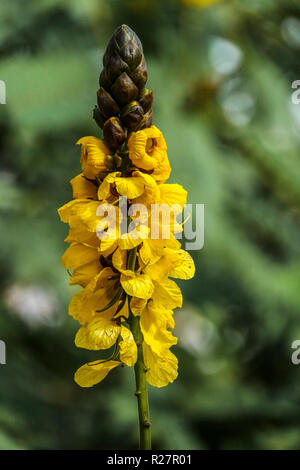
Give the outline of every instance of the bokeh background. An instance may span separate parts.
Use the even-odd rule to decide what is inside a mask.
[[[68,276],[60,264],[67,227],[59,221],[56,209],[71,198],[70,179],[79,172],[79,148],[75,146],[76,140],[85,135],[99,135],[92,116],[104,48],[115,27],[123,23],[129,24],[143,40],[149,71],[149,84],[155,92],[155,123],[165,134],[173,169],[171,181],[183,184],[189,190],[189,203],[205,203],[205,246],[200,252],[192,252],[198,272],[192,281],[181,283],[185,299],[184,308],[176,313],[180,375],[168,388],[150,390],[154,449],[298,449],[300,444],[300,368],[291,363],[291,342],[300,338],[300,252],[299,241],[300,211],[300,106],[291,103],[291,82],[300,78],[300,5],[298,1],[286,0],[218,1],[180,0],[0,0],[0,77],[7,85],[7,105],[0,105],[0,291],[0,338],[7,344],[7,365],[0,365],[0,449],[134,449],[138,447],[136,403],[132,369],[114,371],[94,389],[82,390],[73,382],[73,371],[87,360],[98,359],[96,353],[76,349],[73,343],[78,324],[67,315],[67,305],[76,288],[68,286]]]

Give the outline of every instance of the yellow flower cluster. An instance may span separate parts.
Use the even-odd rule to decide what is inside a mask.
[[[74,295],[69,306],[69,314],[82,325],[74,338],[76,346],[90,350],[105,350],[114,347],[112,355],[108,358],[83,365],[75,374],[75,380],[81,387],[91,387],[105,378],[109,371],[120,365],[134,366],[137,360],[137,345],[130,327],[130,319],[139,315],[143,341],[142,348],[147,380],[152,386],[163,387],[177,378],[177,359],[170,349],[177,341],[170,331],[174,326],[173,309],[182,306],[182,297],[179,287],[171,278],[190,279],[194,274],[194,263],[189,254],[181,249],[180,243],[175,237],[175,233],[182,230],[182,225],[176,222],[175,213],[168,224],[169,234],[166,238],[164,222],[159,221],[151,224],[130,227],[136,219],[136,214],[127,216],[127,229],[125,234],[120,232],[113,219],[121,223],[120,197],[126,197],[130,206],[137,204],[146,208],[145,218],[150,222],[152,205],[176,205],[182,210],[186,201],[187,193],[180,185],[165,183],[171,172],[164,135],[154,126],[145,129],[130,133],[124,148],[124,159],[116,155],[112,156],[102,140],[95,137],[84,137],[77,142],[81,145],[81,159],[82,173],[71,180],[74,199],[58,210],[61,220],[69,225],[69,232],[66,240],[70,245],[62,257],[62,265],[71,272],[70,285],[79,284],[83,289]],[[152,237],[154,229],[159,234]],[[110,214],[113,207],[115,218]],[[123,164],[127,155],[127,166]]]

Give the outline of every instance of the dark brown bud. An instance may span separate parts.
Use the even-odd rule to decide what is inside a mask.
[[[103,69],[100,75],[99,79],[99,83],[100,87],[102,87],[109,91],[112,84],[107,77],[105,69]]]
[[[147,69],[141,42],[133,30],[128,25],[122,25],[115,30],[107,46],[103,59],[104,68],[99,78],[100,88],[97,94],[98,102],[98,106],[94,112],[94,118],[100,127],[104,127],[103,118],[108,119],[112,117],[121,118],[123,125],[130,131],[139,129],[141,125],[148,126],[150,119],[149,111],[150,113],[153,100],[153,92],[148,90],[143,90],[147,80]],[[117,143],[122,142],[124,129],[122,129],[121,124],[118,128],[119,139],[116,138],[117,129],[114,129],[114,135],[111,129],[111,122],[109,119],[109,123],[105,123],[106,137],[114,151],[117,147]],[[118,121],[113,121],[114,125]]]
[[[135,32],[127,25],[123,24],[116,29],[113,34],[109,42],[103,59],[103,63],[106,68],[107,57],[115,51],[119,53],[119,54],[123,59],[128,64],[130,68],[134,68],[140,63],[143,52],[142,44]]]
[[[146,63],[144,57],[142,61],[139,65],[130,75],[131,78],[138,88],[141,89],[144,87],[147,81],[148,76]]]
[[[103,128],[104,141],[111,151],[114,152],[121,146],[124,141],[126,137],[125,132],[120,121],[117,117],[112,117],[106,121]]]
[[[125,24],[116,29],[107,46],[103,59],[104,70],[102,72],[100,78],[100,86],[113,95],[119,106],[121,107],[136,99],[139,93],[146,83],[147,77],[147,69],[145,60],[143,54],[143,50],[141,42],[133,30]]]
[[[93,118],[101,129],[102,129],[106,119],[105,118],[100,111],[98,107],[99,106],[95,106],[94,110],[93,111]]]
[[[113,95],[117,102],[123,105],[127,104],[127,103],[136,99],[139,91],[137,87],[130,77],[124,72],[118,78],[114,83],[111,89]]]
[[[120,111],[119,107],[115,101],[112,97],[105,89],[101,87],[97,92],[97,96],[98,106],[102,114],[107,118],[118,114]]]
[[[124,72],[128,72],[129,74],[129,66],[125,63],[117,52],[112,52],[111,54],[107,56],[107,58],[105,62],[105,67],[106,75],[111,82],[113,82],[120,74]]]
[[[145,113],[149,111],[151,109],[153,102],[153,91],[151,90],[149,91],[148,89],[144,88],[142,91],[142,92],[139,99],[139,103],[142,107]]]
[[[139,130],[151,127],[152,123],[152,110],[150,109],[144,116],[142,121],[139,127]]]
[[[130,103],[122,110],[121,117],[122,122],[127,129],[131,131],[135,131],[139,126],[144,116],[144,112],[143,109],[137,101],[134,101]]]
[[[128,65],[131,70],[133,70],[139,65],[141,61],[143,56],[143,52],[141,47],[133,40],[129,40],[120,50],[120,54],[123,59]]]

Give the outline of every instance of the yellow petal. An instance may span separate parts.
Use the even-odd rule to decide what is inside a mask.
[[[169,279],[158,282],[154,281],[155,287],[152,297],[156,304],[163,306],[168,309],[173,309],[182,306],[182,295],[180,289],[174,281]]]
[[[168,276],[181,279],[190,279],[194,276],[195,272],[195,267],[194,262],[192,258],[189,253],[184,250],[172,251],[174,250],[168,250],[166,254],[166,262],[171,265]]]
[[[94,201],[87,199],[75,199],[61,207],[58,211],[62,222],[69,223],[70,227],[85,229],[94,232],[96,232],[97,225],[103,217],[97,216],[97,210],[101,203],[98,201]]]
[[[129,250],[134,248],[142,243],[142,241],[148,238],[149,229],[148,226],[142,224],[138,224],[137,226],[128,232],[121,235],[119,240],[118,243],[121,250]],[[134,225],[134,222],[130,222],[133,223]]]
[[[152,175],[158,183],[163,183],[168,180],[169,177],[171,172],[171,168],[167,154],[166,152],[162,157],[160,161],[160,164],[154,170],[152,174]]]
[[[88,198],[97,199],[97,188],[95,184],[94,184],[90,181],[86,179],[82,173],[72,179],[71,182],[73,193],[73,198]]]
[[[67,203],[58,209],[58,213],[62,222],[67,223],[69,223],[72,208],[80,203],[89,203],[89,200],[81,199],[76,199]]]
[[[142,274],[132,274],[132,276],[124,275],[126,274],[121,274],[121,279],[120,277],[122,287],[129,296],[136,297],[143,299],[147,299],[151,298],[153,291],[154,287],[152,282],[149,276]]]
[[[71,211],[69,222],[70,226],[77,227],[85,228],[89,231],[96,232],[98,223],[100,222],[103,217],[101,216],[97,216],[97,211],[100,205],[99,201],[92,201],[88,200],[88,202],[84,201],[85,202],[79,202],[76,206],[72,206]]]
[[[154,264],[147,266],[144,271],[150,276],[152,280],[159,282],[164,278],[168,276],[183,279],[189,279],[193,277],[195,272],[195,268],[193,260],[190,255],[186,251],[182,250],[174,250],[166,248],[162,251],[162,255],[158,261]]]
[[[159,187],[158,186],[154,178],[150,175],[137,171],[136,170],[133,174],[143,179],[144,189],[143,193],[133,202],[136,204],[143,204],[146,206],[150,207],[151,205],[152,204],[159,203],[160,195]]]
[[[111,370],[121,364],[120,362],[116,361],[108,361],[102,362],[96,361],[94,362],[88,363],[84,365],[77,370],[75,374],[74,379],[77,384],[82,387],[91,387],[100,382],[106,377]]]
[[[144,240],[139,250],[139,255],[141,260],[145,267],[146,266],[150,264],[155,263],[159,260],[159,259],[161,255],[156,253],[155,251],[152,251],[152,242],[154,242],[150,239],[148,240]],[[156,241],[162,241],[160,240],[153,240]]]
[[[100,241],[96,234],[96,233],[91,232],[82,227],[70,227],[68,235],[64,241],[69,243],[76,242],[84,244],[87,246],[92,247],[99,247],[100,243]]]
[[[69,284],[71,285],[75,285],[77,284],[82,286],[83,287],[87,286],[87,285],[91,280],[93,278],[99,274],[99,272],[102,268],[102,266],[99,261],[99,259],[96,260],[81,266],[75,269],[70,279]]]
[[[176,357],[171,351],[167,350],[160,356],[153,352],[149,346],[144,342],[143,345],[143,351],[144,361],[147,369],[146,378],[148,382],[151,385],[155,387],[162,387],[167,385],[173,382],[177,378],[178,374],[177,370],[178,368],[178,362]]]
[[[109,288],[104,288],[100,289],[94,293],[91,293],[89,287],[91,283],[89,283],[83,290],[74,295],[69,305],[69,315],[71,316],[81,324],[85,324],[93,320],[98,313],[95,311],[105,308],[115,295],[115,291]],[[109,309],[106,313],[113,315],[115,311],[115,305]]]
[[[186,203],[187,197],[187,192],[181,185],[177,184],[161,184],[163,185],[159,185],[160,193],[160,204],[166,204],[170,206],[178,204],[179,205],[180,205],[182,209]]]
[[[108,256],[112,253],[114,252],[118,245],[118,240],[117,240],[113,238],[108,238],[101,240],[100,247],[100,252],[104,257]]]
[[[90,179],[95,179],[93,178],[98,177],[101,172],[106,170],[105,159],[109,152],[103,141],[93,136],[82,137],[77,143],[77,144],[81,145],[81,159],[82,171],[85,176]]]
[[[105,267],[99,274],[95,279],[93,290],[96,290],[100,288],[111,286],[113,286],[116,281],[115,280],[116,273],[109,267]]]
[[[112,172],[107,175],[99,187],[98,192],[98,199],[100,200],[104,200],[108,199],[111,194],[111,186],[115,181],[117,177],[121,175],[121,172]]]
[[[147,300],[145,299],[141,299],[136,297],[132,297],[130,303],[130,309],[133,315],[136,316],[141,315],[145,308],[147,304]]]
[[[92,261],[99,260],[99,255],[98,250],[94,248],[88,247],[79,243],[72,243],[68,249],[65,252],[61,259],[62,265],[67,269],[75,269],[80,266],[88,263]]]
[[[149,170],[156,168],[162,159],[162,155],[166,154],[166,144],[162,134],[158,128],[154,125],[149,128],[144,129],[136,132],[132,132],[128,140],[129,157],[138,168]]]
[[[119,344],[120,350],[120,360],[128,366],[134,366],[137,360],[137,346],[134,340],[133,336],[131,332],[127,327],[121,326],[121,332],[122,342],[121,340]]]
[[[126,269],[127,259],[127,252],[126,250],[122,250],[118,247],[114,252],[112,257],[112,261],[113,267],[119,271],[120,272],[129,275],[133,274],[132,273],[132,271]]]
[[[137,176],[133,177],[122,177],[116,178],[115,182],[118,193],[122,196],[124,196],[128,198],[129,199],[134,199],[143,194],[145,185],[144,180],[145,179],[140,176]]]
[[[151,347],[152,351],[160,355],[163,355],[165,350],[170,348],[173,345],[177,343],[177,340],[168,329],[171,323],[174,325],[172,314],[172,310],[167,310],[160,306],[155,306],[154,302],[150,302],[141,316],[140,323],[141,328],[145,342]]]
[[[121,330],[120,326],[116,324],[116,322],[110,320],[107,316],[105,317],[97,317],[86,325],[80,328],[76,335],[75,339],[75,343],[77,347],[83,348],[91,350],[96,350],[107,349],[111,347],[116,342]]]

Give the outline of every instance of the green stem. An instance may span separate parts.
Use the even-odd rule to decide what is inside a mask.
[[[134,316],[130,310],[129,322],[132,333],[137,346],[137,361],[134,368],[135,372],[136,386],[136,390],[135,394],[137,398],[138,406],[140,441],[140,450],[151,450],[151,425],[149,415],[149,409],[146,376],[146,368],[144,363],[142,346],[143,340],[140,324],[139,316]],[[129,251],[127,261],[127,268],[135,272],[135,267],[137,248]],[[130,298],[129,300],[129,311],[130,309]]]
[[[134,368],[135,369],[136,389],[135,395],[136,395],[138,403],[139,422],[140,438],[140,450],[151,450],[151,425],[149,417],[149,411],[147,387],[146,376],[146,369],[143,358],[142,341],[142,335],[140,327],[139,317],[137,316],[131,320],[131,330],[138,348],[138,354],[137,361]]]

